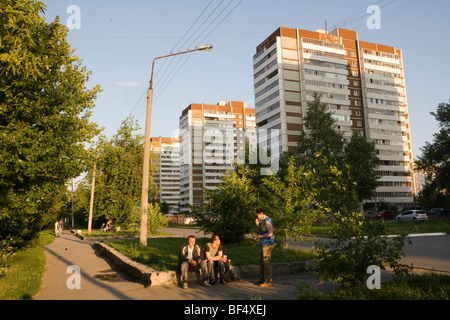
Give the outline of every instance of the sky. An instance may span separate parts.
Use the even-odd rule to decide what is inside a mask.
[[[131,115],[137,119],[143,135],[145,126],[146,97],[154,58],[208,44],[213,45],[213,50],[194,53],[157,61],[155,67],[151,136],[171,137],[177,132],[180,113],[192,103],[216,104],[221,100],[244,101],[249,108],[254,108],[253,59],[257,46],[281,26],[315,31],[326,27],[330,32],[336,27],[358,31],[359,40],[393,46],[402,50],[412,139],[413,157],[417,158],[426,142],[431,142],[438,129],[437,123],[430,113],[435,111],[440,103],[450,101],[450,63],[448,56],[450,49],[449,33],[450,29],[450,0],[317,0],[313,1],[287,0],[270,1],[266,0],[119,0],[42,0],[47,6],[46,19],[51,22],[58,16],[61,22],[69,27],[68,41],[82,60],[82,65],[92,72],[88,86],[101,85],[102,91],[97,98],[91,120],[104,128],[103,134],[111,138],[126,118]],[[379,26],[374,29],[368,27],[368,20],[374,17],[372,11],[366,12],[371,4],[380,7]]]

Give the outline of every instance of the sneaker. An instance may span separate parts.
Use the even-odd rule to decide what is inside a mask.
[[[270,283],[267,282],[265,282],[261,284],[260,283],[259,287],[272,287],[272,283],[268,282]]]
[[[187,282],[184,282],[183,285],[183,289],[188,289],[188,286]]]
[[[224,279],[220,279],[220,284],[225,284],[228,282]]]
[[[203,286],[208,287],[212,286],[205,280],[203,283]]]

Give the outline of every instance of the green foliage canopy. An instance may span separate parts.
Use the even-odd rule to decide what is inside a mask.
[[[86,147],[100,131],[95,123],[89,121],[96,97],[100,90],[99,85],[87,90],[90,73],[81,65],[81,61],[67,42],[67,28],[56,20],[48,23],[40,15],[45,9],[45,5],[37,1],[15,0],[0,0],[0,7],[0,241],[4,247],[17,248],[25,245],[36,236],[40,229],[51,204],[50,198],[54,197],[69,178],[77,177],[84,169],[89,155]]]

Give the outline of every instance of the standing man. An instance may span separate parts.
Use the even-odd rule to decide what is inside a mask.
[[[257,209],[256,212],[257,218],[255,221],[260,235],[254,235],[254,239],[260,241],[260,280],[254,283],[262,287],[272,287],[272,273],[271,256],[274,245],[275,244],[273,236],[273,222],[265,213],[263,209]]]
[[[210,240],[210,242],[206,244],[205,249],[205,258],[207,265],[209,279],[211,285],[217,284],[216,283],[214,267],[217,266],[220,276],[220,283],[225,284],[226,282],[224,278],[225,272],[225,267],[224,263],[228,260],[224,255],[223,257],[223,251],[221,241],[218,235],[213,234]],[[204,280],[205,287],[210,285]]]
[[[180,249],[178,257],[179,259],[179,269],[181,269],[181,282],[184,289],[188,289],[187,280],[189,271],[197,271],[201,268],[204,282],[206,281],[207,269],[206,262],[201,260],[201,251],[200,247],[196,244],[196,240],[195,236],[191,235],[187,238],[187,242]]]

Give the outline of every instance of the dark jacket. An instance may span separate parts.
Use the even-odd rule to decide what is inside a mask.
[[[179,263],[180,264],[185,261],[187,262],[188,261],[187,256],[188,258],[188,246],[189,248],[188,242],[181,247],[178,255]],[[196,244],[194,246],[193,254],[192,252],[193,260],[194,260],[198,262],[198,263],[201,262],[201,251],[200,247]]]

